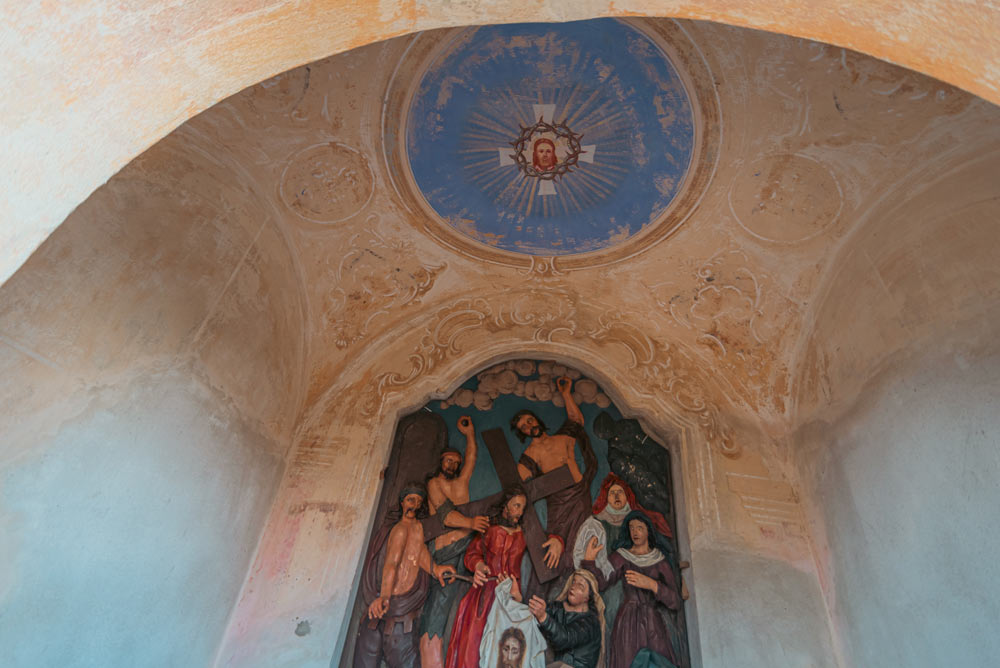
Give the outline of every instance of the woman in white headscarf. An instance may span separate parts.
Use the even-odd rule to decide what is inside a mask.
[[[645,648],[660,655],[674,665],[678,664],[677,653],[674,649],[661,609],[677,611],[682,603],[673,571],[663,554],[665,550],[650,518],[641,511],[634,510],[624,519],[623,529],[609,556],[612,572],[608,576],[594,561],[604,546],[595,538],[591,538],[584,555],[583,567],[593,573],[603,591],[618,582],[623,582],[623,600],[614,623],[609,661],[610,668],[629,668],[639,652]]]

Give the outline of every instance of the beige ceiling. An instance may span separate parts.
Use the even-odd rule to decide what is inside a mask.
[[[346,3],[341,0],[259,0],[237,3],[146,0],[136,3],[27,3],[7,8],[0,32],[0,61],[7,89],[16,92],[0,101],[5,149],[2,183],[7,184],[0,211],[4,224],[0,232],[0,280],[5,281],[81,201],[133,158],[189,118],[228,95],[285,70],[351,48],[411,32],[447,26],[514,21],[561,21],[603,16],[668,16],[708,20],[815,39],[868,53],[938,77],[995,102],[1000,100],[1000,55],[994,35],[998,11],[992,3],[964,3],[924,0],[885,4],[856,0],[829,5],[796,2],[716,1],[697,3],[643,0],[551,0],[525,3],[441,2],[434,0],[386,0],[376,3]],[[47,185],[46,198],[36,198],[33,193],[43,180]]]
[[[811,410],[831,382],[823,360],[847,315],[836,305],[885,272],[871,263],[904,241],[903,259],[916,255],[923,264],[946,260],[922,253],[976,253],[978,248],[949,247],[934,237],[943,219],[928,220],[931,204],[947,192],[943,214],[987,224],[999,138],[997,108],[937,80],[829,45],[714,24],[660,20],[652,24],[691,57],[685,75],[715,98],[698,123],[711,126],[715,144],[700,158],[706,175],[685,220],[671,236],[647,236],[643,245],[584,267],[567,262],[501,262],[471,244],[458,244],[418,208],[384,128],[395,126],[393,73],[420,65],[413,53],[444,38],[446,31],[403,37],[319,61],[250,88],[194,118],[132,163],[81,207],[72,218],[129,221],[124,233],[137,235],[132,252],[156,255],[182,281],[241,261],[255,264],[254,280],[230,289],[226,300],[246,301],[193,328],[233,359],[215,362],[222,384],[231,383],[261,422],[287,435],[320,397],[348,377],[344,370],[392,345],[406,358],[410,335],[461,300],[508,304],[516,314],[520,299],[552,317],[533,335],[556,343],[585,335],[615,341],[642,336],[628,354],[658,360],[671,368],[673,402],[721,423],[747,421],[774,435],[792,427],[796,401]],[[316,163],[352,174],[311,203],[296,203],[287,193],[309,180]],[[229,370],[248,355],[265,368],[267,381],[246,396],[243,375]],[[865,335],[904,341],[912,324],[939,319],[930,312],[902,316],[901,331]],[[260,312],[266,326],[247,327],[245,308]],[[904,309],[935,308],[932,293],[923,305],[895,305]],[[158,238],[141,223],[155,217]],[[978,180],[959,175],[962,168],[975,170]],[[560,319],[575,321],[560,331]]]

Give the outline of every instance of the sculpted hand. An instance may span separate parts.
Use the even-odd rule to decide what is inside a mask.
[[[454,576],[456,573],[456,569],[450,565],[433,564],[432,568],[434,577],[436,577],[442,587],[446,586],[446,576]]]
[[[537,596],[532,596],[528,603],[529,610],[539,623],[545,622],[547,616],[545,600]]]
[[[556,381],[557,388],[559,392],[565,395],[571,392],[572,385],[572,381],[569,377],[565,376],[560,376]]]
[[[464,435],[468,436],[474,434],[474,426],[470,417],[468,416],[461,416],[458,421],[458,430]]]
[[[489,527],[489,518],[484,515],[480,515],[470,518],[469,519],[469,524],[468,528],[481,533],[485,533]]]
[[[481,587],[486,583],[487,579],[491,572],[489,568],[484,562],[481,561],[476,565],[473,580],[473,587]]]
[[[626,570],[625,577],[627,583],[635,587],[649,590],[655,593],[658,591],[658,585],[657,581],[634,570]]]
[[[558,563],[563,551],[563,546],[561,542],[558,538],[553,537],[549,539],[542,544],[542,548],[546,548],[546,554],[544,558],[546,565],[550,568],[555,568]]]
[[[371,619],[381,619],[387,611],[389,606],[389,601],[388,597],[379,596],[369,607],[368,610],[368,617]]]
[[[518,580],[513,575],[504,573],[498,576],[498,582],[501,583],[512,579],[511,593],[511,597],[518,602],[522,602],[522,595]]]
[[[584,561],[594,561],[596,558],[605,547],[601,544],[600,544],[597,537],[593,536],[589,540],[585,549],[584,556]]]

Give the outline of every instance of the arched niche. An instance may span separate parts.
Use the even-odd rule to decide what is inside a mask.
[[[348,636],[350,612],[363,552],[376,519],[381,474],[388,464],[397,420],[431,401],[446,399],[467,377],[470,369],[481,369],[507,360],[527,358],[548,359],[569,364],[597,382],[626,416],[638,419],[644,431],[659,442],[667,442],[670,434],[677,434],[672,463],[677,502],[677,533],[683,544],[722,525],[713,473],[724,457],[717,439],[725,419],[709,388],[700,387],[702,402],[685,408],[679,400],[684,370],[680,352],[639,336],[637,327],[609,313],[597,331],[583,328],[565,311],[560,332],[542,332],[522,302],[517,324],[503,320],[513,312],[504,299],[498,299],[482,322],[474,303],[459,301],[376,342],[339,376],[347,382],[335,383],[315,401],[300,430],[297,449],[291,454],[284,482],[263,535],[250,581],[234,614],[221,655],[222,665],[239,665],[241,658],[265,650],[262,644],[286,627],[289,619],[311,619],[313,631],[309,643],[324,643],[314,648],[339,660]],[[440,355],[418,352],[429,338],[443,337]],[[580,303],[576,317],[592,323],[600,320],[589,305]],[[541,308],[559,308],[558,302],[548,298]],[[337,638],[333,647],[323,642],[323,636]],[[508,295],[516,304],[524,295]],[[695,592],[693,574],[687,584]],[[456,326],[459,313],[465,326]]]
[[[470,518],[496,503],[494,498],[516,480],[501,479],[525,460],[518,459],[532,439],[520,443],[508,426],[512,412],[529,408],[546,424],[548,434],[555,434],[561,421],[571,424],[556,378],[570,379],[574,389],[571,397],[582,413],[584,435],[574,449],[582,481],[573,486],[552,477],[569,474],[560,467],[536,488],[560,507],[553,527],[547,499],[543,498],[526,514],[534,517],[524,528],[524,534],[537,541],[542,526],[549,536],[565,534],[567,553],[560,568],[540,575],[533,565],[543,552],[536,547],[523,553],[522,587],[528,592],[554,598],[581,556],[573,557],[578,524],[593,515],[594,503],[607,502],[607,488],[612,485],[611,474],[621,477],[632,503],[657,517],[658,527],[670,527],[659,539],[680,595],[681,573],[677,564],[689,558],[684,502],[680,495],[679,476],[670,475],[674,468],[680,469],[682,444],[691,436],[683,421],[653,417],[654,428],[648,428],[610,397],[622,394],[604,382],[608,375],[586,364],[575,367],[572,355],[546,360],[507,354],[495,355],[450,382],[445,392],[431,392],[415,410],[400,408],[386,468],[381,472],[381,490],[371,510],[369,543],[356,576],[353,611],[345,621],[342,650],[331,665],[351,665],[352,658],[363,649],[368,609],[379,579],[375,565],[379,558],[385,560],[386,538],[398,519],[397,496],[406,487],[434,475],[442,448],[460,448],[469,456],[468,440],[457,427],[463,416],[470,417],[478,453],[468,480],[458,482],[468,486],[470,505],[458,508]],[[468,585],[459,581],[439,590],[429,586],[420,613],[419,651],[429,653],[434,646],[425,621],[443,613],[448,620],[436,649],[447,657],[449,642],[462,634],[454,629]],[[471,576],[457,551],[464,551],[476,533],[461,537],[450,533],[433,515],[421,521],[434,538],[427,544],[434,556],[457,566],[462,577]],[[672,637],[679,665],[690,665],[684,604],[677,611],[659,610]],[[604,591],[608,603],[607,640],[610,644],[622,584]],[[568,514],[578,520],[560,528],[558,518]],[[608,524],[609,514],[603,514],[604,527],[615,533],[621,524]],[[440,486],[432,498],[440,502]],[[588,527],[602,526],[592,519]]]

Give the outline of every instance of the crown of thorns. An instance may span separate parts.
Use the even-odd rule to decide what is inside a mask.
[[[521,126],[519,138],[511,143],[515,150],[514,159],[520,171],[527,176],[547,180],[552,180],[572,171],[577,164],[579,157],[583,152],[580,141],[583,135],[572,132],[565,122],[550,124],[540,118],[536,123],[530,126]],[[566,141],[567,153],[564,159],[560,161],[550,170],[536,170],[526,156],[526,149],[534,134],[550,133]]]

